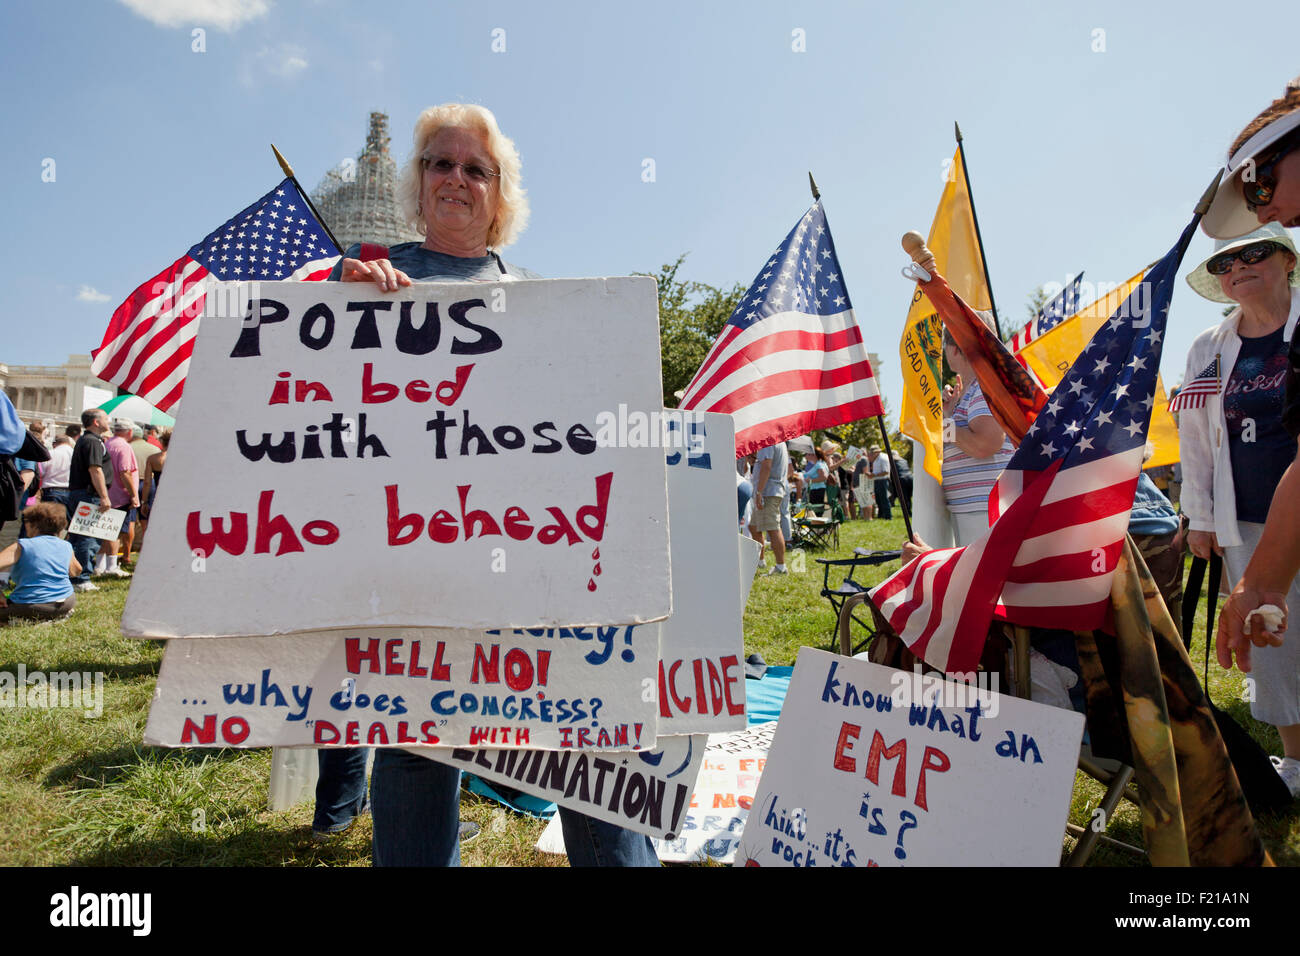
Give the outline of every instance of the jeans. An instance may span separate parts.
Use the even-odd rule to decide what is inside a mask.
[[[886,478],[874,478],[873,483],[874,495],[877,507],[877,518],[892,519],[892,512],[890,502],[890,480]]]
[[[315,809],[312,827],[314,832],[337,833],[347,829],[355,818],[369,808],[369,798],[365,775],[368,752],[367,748],[323,748],[318,751],[319,774],[316,789]]]
[[[377,749],[371,777],[373,829],[372,859],[374,866],[459,866],[459,798],[460,770],[400,749]],[[571,865],[647,867],[659,865],[650,837],[560,807],[561,824]],[[349,750],[322,750],[314,829],[337,833],[363,808],[365,759],[365,748]]]
[[[67,508],[69,497],[69,493],[67,488],[52,488],[46,487],[41,490],[41,500],[44,502],[55,502],[63,505]]]
[[[460,865],[458,814],[460,770],[399,749],[377,749],[372,773],[372,810],[373,824],[372,861],[374,866],[456,867]]]
[[[746,508],[750,501],[753,495],[753,484],[747,479],[737,483],[738,509],[738,521],[743,520]]]
[[[558,811],[570,865],[574,867],[658,867],[659,863],[652,842],[648,836],[561,807]]]
[[[90,583],[94,559],[102,544],[101,540],[93,537],[75,534],[68,534],[67,539],[73,549],[75,557],[82,569],[81,573],[72,579],[75,584]],[[69,523],[81,502],[86,502],[97,508],[101,499],[93,489],[71,491],[66,505]]]

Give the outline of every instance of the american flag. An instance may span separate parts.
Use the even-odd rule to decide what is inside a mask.
[[[1111,583],[1127,529],[1153,405],[1166,318],[1178,267],[1199,220],[1197,215],[1177,243],[1091,340],[1040,412],[994,488],[989,505],[990,533],[966,548],[934,550],[920,556],[871,592],[872,601],[913,653],[947,672],[975,670],[993,617],[1022,625],[1075,630],[1102,627],[1106,620]]]
[[[731,414],[735,420],[737,457],[808,432],[884,413],[879,392],[850,302],[822,206],[817,201],[779,245],[739,303],[684,394],[680,408]]]
[[[1221,385],[1220,378],[1219,358],[1217,355],[1213,362],[1194,377],[1192,381],[1181,387],[1177,394],[1168,402],[1168,412],[1174,413],[1187,408],[1202,408],[1208,395],[1219,393]]]
[[[1017,352],[1078,311],[1082,274],[1082,270],[1060,293],[1041,307],[1033,319],[1013,335],[1010,345],[1013,352]]]
[[[274,189],[210,233],[173,264],[137,288],[114,312],[100,347],[93,352],[92,370],[98,377],[120,386],[165,411],[178,407],[200,318],[213,280],[322,280],[327,278],[340,253],[292,180],[287,178]]]

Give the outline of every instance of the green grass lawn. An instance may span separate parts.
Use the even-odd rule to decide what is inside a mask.
[[[0,631],[0,672],[71,671],[105,673],[103,716],[95,718],[70,708],[0,710],[0,865],[105,865],[364,866],[370,863],[370,822],[367,816],[330,844],[315,844],[310,837],[311,802],[279,814],[267,810],[270,751],[150,748],[140,744],[162,653],[160,644],[121,638],[118,625],[129,581],[109,581],[97,592],[79,595],[78,611],[66,623],[11,626]],[[829,604],[821,597],[822,569],[815,557],[848,557],[854,548],[894,549],[904,538],[902,520],[846,523],[837,551],[790,555],[791,575],[757,578],[745,614],[746,653],[758,652],[771,665],[793,665],[799,646],[828,647],[835,625]],[[481,826],[481,835],[461,847],[464,865],[564,866],[564,858],[541,854],[532,849],[545,823],[505,811],[494,803],[463,793],[460,813]],[[1253,732],[1269,752],[1281,753],[1275,731],[1250,720],[1239,672],[1225,673],[1211,661],[1210,684],[1214,700]],[[1278,864],[1300,865],[1300,809],[1258,821],[1266,846]],[[1086,826],[1102,794],[1100,786],[1080,775],[1071,810],[1070,821]],[[1123,802],[1109,833],[1127,842],[1142,844],[1136,808]],[[1143,862],[1103,846],[1093,855],[1093,863],[1123,865]],[[876,584],[897,566],[891,565],[856,575],[859,581]],[[1196,641],[1192,656],[1199,670],[1204,640]],[[1198,633],[1205,634],[1202,607]]]

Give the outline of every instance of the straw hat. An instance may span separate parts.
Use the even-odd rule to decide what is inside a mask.
[[[1218,277],[1210,274],[1206,267],[1208,262],[1220,253],[1237,249],[1265,240],[1275,242],[1288,250],[1300,260],[1293,241],[1285,228],[1276,223],[1270,223],[1238,238],[1216,240],[1213,253],[1185,278],[1193,290],[1203,297],[1212,301],[1230,304],[1236,302],[1224,294]],[[1290,285],[1294,287],[1300,285],[1300,269],[1292,268],[1290,275]]]

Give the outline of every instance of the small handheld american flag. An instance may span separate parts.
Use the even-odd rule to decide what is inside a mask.
[[[178,407],[206,298],[212,280],[324,280],[341,254],[292,180],[287,177],[274,189],[211,232],[172,265],[138,287],[114,312],[99,348],[93,351],[92,369],[96,375],[131,392],[165,411]]]
[[[1168,412],[1173,413],[1189,408],[1204,408],[1207,396],[1219,393],[1221,387],[1220,374],[1220,357],[1216,356],[1212,363],[1194,377],[1192,381],[1183,386],[1168,404]]]

